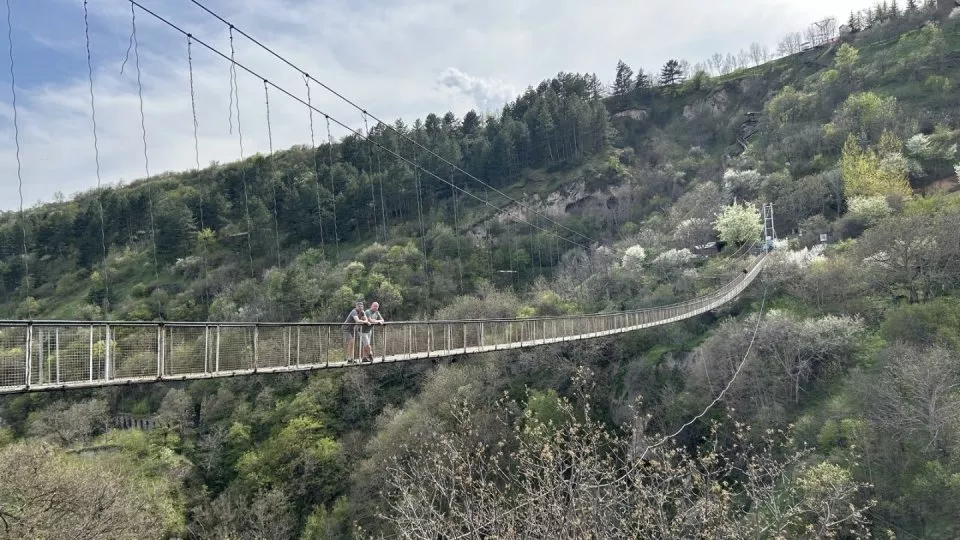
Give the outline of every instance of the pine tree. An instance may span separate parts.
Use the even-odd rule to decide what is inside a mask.
[[[892,0],[892,2],[889,7],[888,13],[888,17],[892,19],[897,18],[901,15],[899,7],[896,0]]]
[[[635,90],[645,90],[651,88],[652,82],[650,76],[644,72],[642,68],[637,70],[635,81]]]
[[[916,0],[906,0],[906,13],[912,14],[917,12],[919,8],[918,4],[917,4]]]
[[[479,116],[475,110],[469,110],[464,117],[461,127],[462,132],[466,135],[473,135],[479,131],[481,121]]]
[[[683,79],[683,71],[678,61],[674,59],[670,59],[664,66],[661,71],[660,79],[661,85],[669,87],[675,86]]]
[[[849,19],[847,24],[852,32],[857,32],[861,30],[859,16],[855,12],[851,11]]]
[[[598,77],[594,74],[590,74],[585,77],[586,88],[590,98],[597,100],[602,98],[604,94],[604,86]]]
[[[617,64],[615,80],[613,87],[613,94],[617,96],[625,95],[631,91],[633,86],[633,70],[621,60]]]

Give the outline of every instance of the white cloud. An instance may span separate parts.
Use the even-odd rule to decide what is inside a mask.
[[[453,89],[472,99],[481,111],[495,111],[502,107],[504,103],[516,97],[516,91],[513,87],[498,80],[487,80],[469,75],[455,68],[447,68],[442,74],[438,81],[441,86]]]
[[[589,5],[571,0],[492,0],[482,3],[463,0],[400,0],[392,2],[309,2],[305,0],[209,0],[209,6],[310,73],[388,122],[402,116],[408,123],[418,116],[451,109],[461,117],[469,108],[498,109],[519,90],[560,72],[593,72],[609,82],[618,57],[633,66],[655,71],[668,57],[685,58],[693,63],[715,52],[733,52],[755,40],[773,46],[781,36],[827,14],[840,16],[867,3],[847,0],[797,2],[748,0],[707,3],[690,0],[637,2],[598,0]],[[70,32],[53,33],[40,24],[18,31],[33,36],[33,46],[55,46],[62,58],[49,66],[50,73],[61,73],[68,62],[75,77],[17,89],[26,207],[59,191],[68,196],[96,185],[84,50],[82,16],[74,1],[57,0],[68,15]],[[105,184],[138,179],[144,172],[135,70],[129,63],[122,78],[118,72],[129,38],[129,11],[126,2],[90,2],[101,175]],[[193,168],[194,156],[185,39],[141,12],[137,16],[151,173]],[[239,158],[238,134],[228,132],[228,64],[195,44],[194,59],[201,165]],[[238,69],[241,116],[246,156],[267,148],[263,83]],[[306,108],[271,89],[272,132],[275,149],[310,143]],[[176,8],[160,0],[142,0],[146,5],[222,51],[229,52],[226,28],[187,2]],[[0,99],[0,210],[16,208],[18,202],[8,81],[3,75],[7,89]],[[240,36],[236,37],[237,59],[305,100],[306,91],[300,75]],[[314,85],[314,105],[354,127],[363,126],[362,114]],[[327,136],[323,117],[314,116],[318,142]],[[334,127],[334,137],[346,132]]]

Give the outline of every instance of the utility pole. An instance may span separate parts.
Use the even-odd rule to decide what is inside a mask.
[[[763,248],[765,252],[770,252],[773,248],[773,242],[777,239],[774,225],[773,208],[773,203],[765,203],[763,206],[764,232],[764,239]]]

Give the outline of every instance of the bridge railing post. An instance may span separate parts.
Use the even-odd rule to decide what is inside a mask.
[[[36,351],[38,362],[30,367],[38,373],[37,381],[37,385],[42,385],[43,381],[44,356],[43,351],[43,327],[39,327],[37,331],[38,336],[31,349]]]
[[[156,328],[157,330],[157,378],[160,379],[164,376],[166,369],[164,362],[166,343],[166,328],[163,323],[159,323]]]
[[[204,325],[204,374],[208,374],[210,369],[210,338],[210,329],[209,325]]]
[[[107,323],[105,326],[105,350],[104,377],[105,381],[109,381],[111,378],[111,326]]]
[[[94,353],[93,349],[94,341],[94,325],[91,324],[89,327],[89,343],[88,347],[89,359],[89,381],[93,382],[94,378]]]
[[[258,351],[259,329],[259,324],[254,324],[253,343],[253,369],[255,373],[258,366]]]
[[[30,389],[32,376],[31,371],[32,349],[32,344],[33,324],[28,322],[26,329],[25,343],[24,373],[24,384],[26,389]]]
[[[292,335],[293,333],[290,327],[285,327],[286,341],[286,364],[288,367],[291,365],[293,352],[292,351],[292,342],[293,338]],[[299,327],[297,327],[297,328],[299,332]]]
[[[60,338],[59,327],[55,331],[55,354],[56,376],[56,384],[61,384],[60,354]]]

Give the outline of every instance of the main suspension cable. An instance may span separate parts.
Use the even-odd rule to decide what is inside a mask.
[[[286,89],[272,82],[267,82],[271,86],[297,102],[324,116],[327,122],[328,130],[328,141],[333,141],[329,127],[331,121],[347,131],[375,144],[385,152],[398,160],[407,164],[445,184],[450,185],[450,182],[431,171],[427,170],[395,151],[387,148],[321,110],[316,108]],[[198,38],[194,37],[194,41],[220,57],[234,64],[256,78],[263,79],[261,75]],[[184,35],[189,34],[180,27],[145,7],[136,0],[127,0],[142,10],[168,26]],[[515,219],[520,223],[526,224],[546,233],[556,237],[574,246],[588,250],[588,247],[576,241],[528,222],[519,217]],[[487,200],[476,195],[459,186],[451,186],[481,203],[490,207],[499,212],[506,212],[506,209],[495,205]],[[330,157],[332,161],[332,144],[330,150]],[[336,216],[335,203],[334,205],[334,213]]]
[[[453,167],[469,178],[493,190],[511,202],[530,212],[537,214],[543,219],[557,227],[582,238],[586,241],[593,243],[602,243],[548,217],[476,177],[417,141],[376,117],[365,109],[324,83],[310,76],[302,69],[275,51],[237,27],[197,0],[190,0],[196,5],[224,24],[234,29],[241,35],[286,64],[293,69],[312,80],[330,93],[389,129],[411,142],[422,150],[431,154],[442,162]]]
[[[19,199],[19,218],[22,236],[24,275],[24,281],[25,287],[23,293],[24,298],[28,297],[30,292],[30,279],[27,242],[27,235],[23,209],[23,187],[20,140],[19,133],[17,98],[16,89],[16,81],[14,67],[14,59],[12,29],[12,14],[10,0],[6,0],[10,70],[13,118],[15,147],[15,155],[17,166],[18,189]],[[33,317],[34,313],[28,313],[28,317]]]
[[[106,319],[110,306],[109,297],[109,283],[106,240],[105,235],[105,221],[102,200],[103,192],[100,187],[102,183],[99,157],[99,146],[97,130],[91,46],[90,45],[88,0],[83,1],[86,50],[88,68],[90,103],[95,162],[97,181],[97,198],[100,221],[101,243],[103,255],[103,277],[104,287],[103,310]]]

